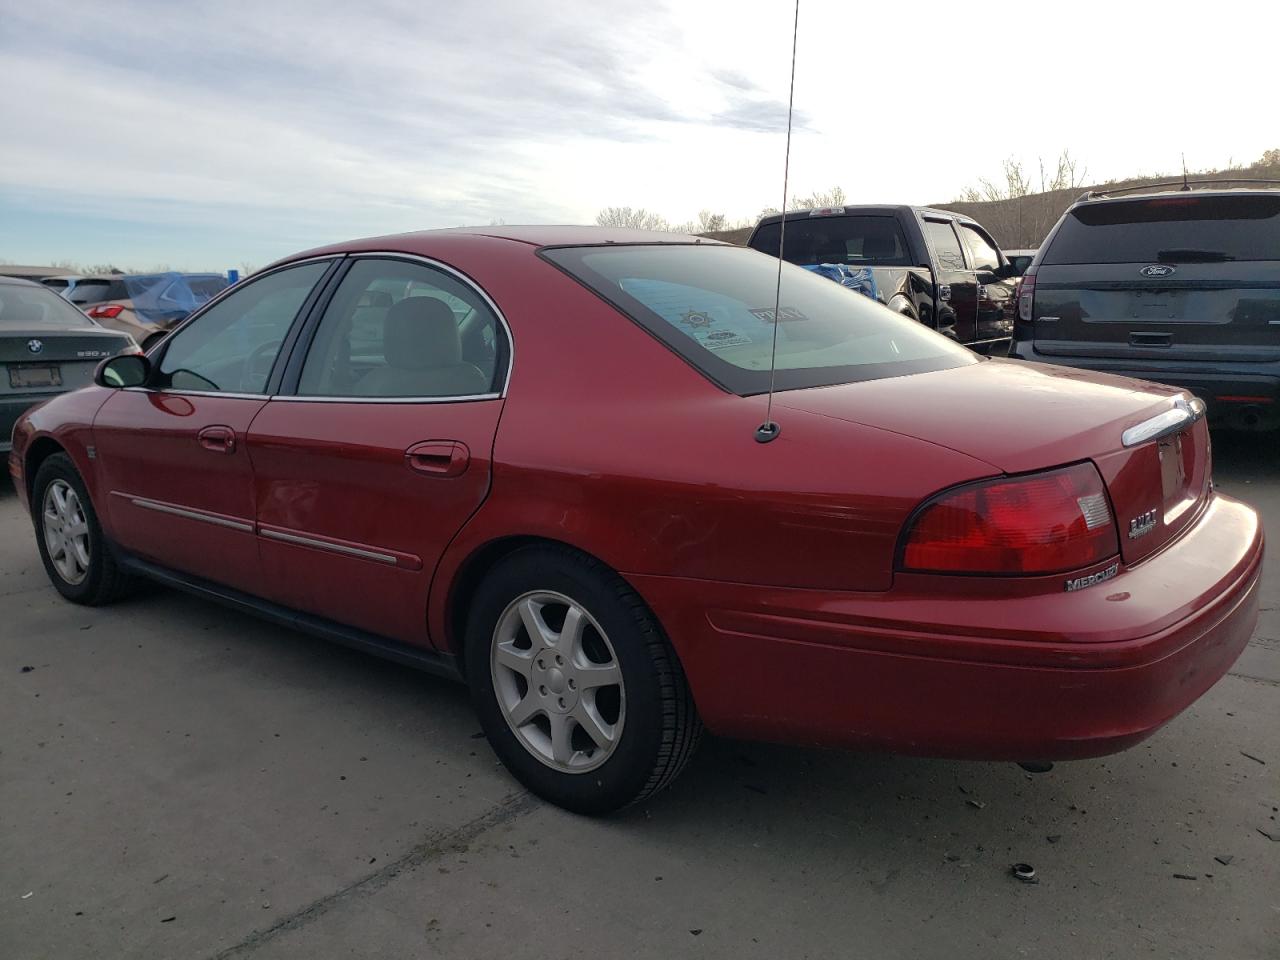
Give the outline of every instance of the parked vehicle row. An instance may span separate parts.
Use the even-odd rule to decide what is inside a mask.
[[[115,275],[98,277],[71,276],[50,278],[41,282],[60,293],[101,325],[128,333],[147,351],[156,344],[170,329],[228,286],[227,278],[219,274],[189,274],[167,272],[156,274]]]
[[[804,215],[810,239],[839,228],[846,269],[885,254],[856,219],[882,216],[909,272],[927,261],[929,324],[757,251],[683,237],[592,228],[512,227],[402,234],[301,252],[222,294],[149,351],[105,360],[90,387],[56,397],[19,418],[8,463],[52,585],[73,603],[108,603],[143,576],[467,682],[494,752],[528,788],[570,809],[599,814],[653,794],[680,773],[705,728],[723,735],[953,757],[1036,761],[1104,755],[1142,740],[1198,698],[1232,666],[1256,626],[1264,537],[1256,512],[1214,488],[1203,403],[1181,390],[1104,374],[977,355],[955,340],[978,343],[978,264],[966,221],[913,213]],[[960,284],[972,283],[973,320],[962,317]],[[1071,290],[1044,272],[1045,291]],[[774,428],[759,431],[770,396]],[[990,243],[992,274],[1007,264]]]

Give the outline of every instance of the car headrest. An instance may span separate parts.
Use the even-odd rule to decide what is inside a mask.
[[[393,304],[393,299],[390,293],[386,291],[376,290],[367,290],[360,298],[358,306],[362,307],[385,308],[390,308]]]
[[[398,368],[415,370],[460,363],[461,359],[461,346],[455,314],[442,300],[428,296],[405,298],[389,309],[384,320],[384,334],[383,353],[388,365]]]

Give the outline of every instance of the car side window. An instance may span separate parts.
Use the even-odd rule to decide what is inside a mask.
[[[960,243],[950,222],[944,221],[926,220],[925,225],[929,240],[938,263],[945,269],[962,271],[967,269]]]
[[[506,342],[495,314],[475,288],[447,272],[421,263],[388,259],[357,259],[339,286],[318,325],[301,372],[298,393],[304,396],[396,399],[477,397],[498,392]]]
[[[156,385],[162,388],[203,392],[262,393],[283,340],[310,292],[330,265],[326,262],[314,262],[274,272],[237,289],[181,330],[171,336],[161,362]]]
[[[999,268],[999,254],[990,242],[977,230],[966,224],[958,224],[960,234],[968,251],[974,269],[994,271]]]

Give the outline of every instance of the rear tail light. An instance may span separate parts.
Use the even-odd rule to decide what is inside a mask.
[[[1017,288],[1018,318],[1022,323],[1031,323],[1033,318],[1033,312],[1035,281],[1035,274],[1025,274],[1020,280]]]
[[[1092,464],[1084,463],[1036,474],[968,484],[940,494],[920,509],[906,531],[901,554],[901,569],[910,571],[976,574],[1045,574],[1071,571],[1106,560],[1120,552],[1116,526],[1100,475]]]
[[[124,308],[120,305],[114,304],[105,304],[95,306],[88,310],[87,316],[93,319],[113,319],[117,317],[122,313]]]

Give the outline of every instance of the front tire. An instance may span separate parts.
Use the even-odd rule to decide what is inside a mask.
[[[680,664],[651,612],[621,577],[594,560],[566,547],[524,547],[500,561],[483,581],[473,600],[464,653],[469,686],[484,731],[503,764],[531,791],[560,806],[584,814],[604,814],[649,797],[672,782],[690,758],[700,737],[701,726]]]
[[[50,456],[42,462],[34,478],[31,505],[38,549],[46,571],[53,585],[64,598],[76,603],[94,606],[109,603],[127,593],[132,585],[132,579],[120,569],[106,544],[97,516],[83,481],[72,460],[64,452]]]

